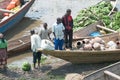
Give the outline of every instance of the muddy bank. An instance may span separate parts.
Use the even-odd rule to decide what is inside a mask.
[[[41,68],[36,70],[32,70],[28,72],[24,73],[20,67],[19,68],[15,66],[17,65],[11,66],[9,66],[9,70],[8,68],[6,72],[1,70],[0,71],[0,79],[5,80],[9,80],[7,79],[12,80],[64,80],[67,74],[76,73],[81,74],[79,75],[84,76],[94,71],[109,65],[109,64],[113,64],[112,63],[108,63],[96,64],[83,64],[75,65],[60,59],[59,59],[49,56],[49,57],[45,62],[45,63],[41,65]],[[25,62],[25,57],[24,60]],[[19,64],[21,67],[20,63]],[[27,58],[26,59],[27,61]]]

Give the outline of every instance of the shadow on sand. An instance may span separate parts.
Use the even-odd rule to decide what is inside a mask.
[[[13,78],[14,78],[14,79],[19,77],[20,76],[22,75],[18,73],[9,69],[8,67],[6,70],[2,69],[0,69],[0,74],[4,75],[5,76],[9,78],[7,79],[11,78],[9,79]],[[4,77],[3,76],[3,78],[4,78]],[[1,80],[2,80],[2,79],[1,78]]]
[[[107,63],[93,64],[74,64],[68,63],[64,65],[59,67],[56,69],[51,70],[48,74],[50,74],[56,76],[64,76],[65,78],[66,74],[74,73],[83,74],[81,75],[86,75],[94,71],[109,65],[113,63],[114,62],[109,62],[111,63]]]

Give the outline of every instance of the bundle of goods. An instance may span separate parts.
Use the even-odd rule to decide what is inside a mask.
[[[113,8],[112,4],[109,2],[103,1],[99,3],[94,6],[89,7],[88,9],[81,10],[77,16],[74,20],[74,31],[76,31],[82,28],[94,23],[98,21],[102,21],[105,27],[106,26],[108,28],[110,28],[114,30],[120,30],[119,27],[120,29],[120,22],[119,24],[120,19],[119,21],[120,17],[119,19],[120,12],[115,11],[114,14],[110,15],[109,14]]]
[[[120,49],[120,41],[118,40],[114,41],[110,41],[106,42],[101,38],[99,37],[95,37],[92,39],[86,39],[80,40],[75,43],[75,48],[82,50],[107,50]]]

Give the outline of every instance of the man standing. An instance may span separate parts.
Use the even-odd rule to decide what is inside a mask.
[[[65,26],[65,47],[68,48],[72,49],[72,45],[73,35],[73,20],[71,14],[71,9],[67,9],[66,13],[62,18],[63,25]]]
[[[57,21],[54,25],[53,23],[52,31],[54,35],[55,39],[54,38],[55,46],[55,50],[59,50],[57,49],[62,50],[64,41],[63,38],[64,40],[64,31],[65,29],[62,23],[61,18],[57,18]]]
[[[33,53],[33,57],[34,69],[36,69],[36,62],[39,62],[38,63],[38,68],[40,68],[40,65],[41,55],[43,53],[39,52],[38,53],[38,48],[42,47],[41,46],[41,39],[37,33],[36,35],[34,30],[31,30],[31,49]],[[37,61],[37,60],[38,60],[39,61]]]
[[[50,32],[47,27],[48,26],[47,23],[44,23],[42,28],[41,26],[38,32],[38,33],[42,40],[43,39],[50,39]]]

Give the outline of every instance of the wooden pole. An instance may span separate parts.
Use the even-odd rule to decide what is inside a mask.
[[[113,7],[109,14],[107,15],[110,16],[111,15],[115,8],[118,1],[118,0],[115,1],[117,2],[113,1],[110,1],[114,3],[113,4],[111,3],[113,6]]]
[[[97,27],[102,29],[108,31],[115,33],[118,32],[111,29],[104,27],[100,25],[97,25]]]
[[[0,11],[3,12],[12,13],[16,13],[13,11],[8,10],[4,9],[1,9],[0,7]]]
[[[104,71],[105,75],[107,75],[114,78],[118,80],[120,80],[120,76],[113,73],[109,71]]]

